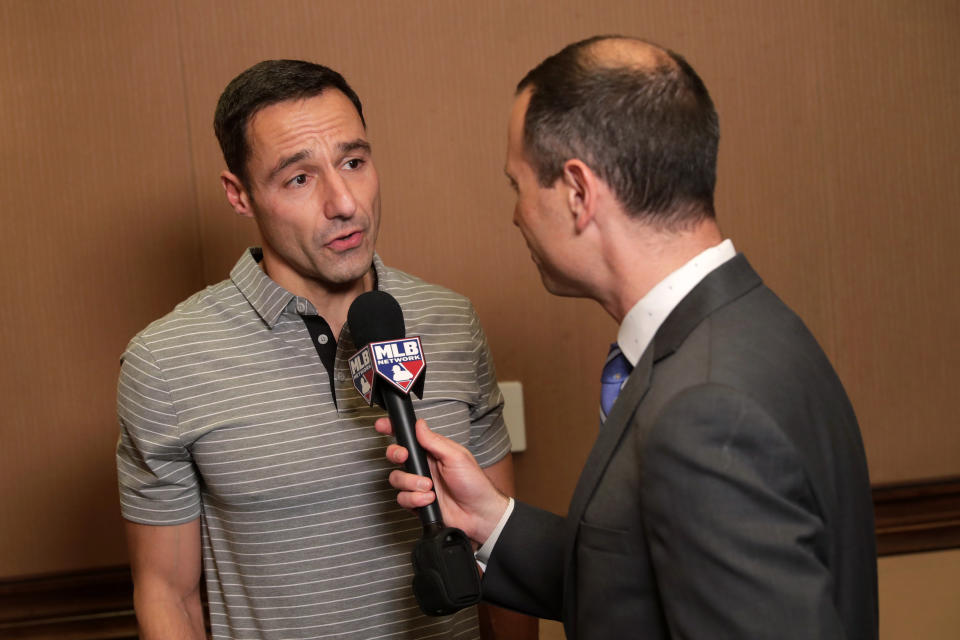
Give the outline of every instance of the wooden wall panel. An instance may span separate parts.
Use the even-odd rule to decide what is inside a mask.
[[[0,503],[0,575],[19,575],[114,564],[125,557],[117,500],[113,453],[117,435],[115,400],[118,358],[131,335],[201,283],[180,66],[176,44],[176,14],[169,5],[114,1],[0,2],[0,207],[5,245],[0,253],[0,342],[4,362],[0,371],[3,411],[0,421],[0,482],[5,496]]]
[[[617,328],[593,302],[555,298],[544,292],[522,239],[510,223],[513,200],[502,173],[507,113],[516,81],[534,64],[570,41],[598,33],[617,32],[645,36],[681,51],[702,74],[718,105],[722,132],[718,210],[722,226],[780,295],[804,317],[838,366],[861,417],[873,478],[887,482],[960,473],[960,434],[948,400],[958,365],[957,253],[947,245],[958,233],[957,125],[951,109],[958,101],[958,11],[956,3],[855,0],[838,6],[825,0],[700,2],[545,1],[417,2],[371,1],[356,5],[306,0],[0,2],[0,196],[9,240],[0,261],[4,298],[26,302],[0,310],[5,405],[0,480],[17,494],[0,506],[0,576],[68,569],[123,561],[112,461],[116,430],[113,406],[117,358],[128,337],[195,289],[224,278],[242,248],[256,242],[255,227],[227,207],[217,177],[223,163],[210,124],[217,97],[231,77],[267,57],[302,57],[328,64],[344,73],[363,98],[383,190],[384,216],[379,252],[391,263],[471,296],[489,334],[501,379],[524,382],[529,450],[516,457],[521,496],[539,505],[563,512],[595,434],[598,367]]]

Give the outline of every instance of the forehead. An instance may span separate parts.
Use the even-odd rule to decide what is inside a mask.
[[[311,97],[284,101],[267,106],[255,113],[247,124],[247,137],[252,157],[257,156],[268,161],[291,150],[299,150],[307,146],[333,147],[339,141],[365,139],[364,127],[356,108],[346,95],[335,89],[328,89],[322,93]]]
[[[532,90],[526,87],[521,93],[516,96],[512,106],[508,128],[508,135],[513,139],[518,138],[522,138],[524,121]]]
[[[511,111],[508,127],[508,165],[512,161],[517,162],[523,159],[523,140],[524,120],[528,105],[530,101],[531,90],[528,88],[519,94],[514,101]]]

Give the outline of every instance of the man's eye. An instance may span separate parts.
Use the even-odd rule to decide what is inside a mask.
[[[299,174],[292,179],[288,184],[295,186],[302,186],[306,184],[307,180],[307,176],[304,174]]]
[[[358,158],[348,160],[345,164],[345,167],[352,170],[359,168],[363,164],[363,160]]]

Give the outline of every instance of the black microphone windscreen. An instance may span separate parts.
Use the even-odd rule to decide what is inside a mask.
[[[348,310],[347,323],[355,345],[359,349],[372,342],[405,338],[405,330],[402,310],[395,298],[386,292],[375,290],[361,294],[355,299]]]

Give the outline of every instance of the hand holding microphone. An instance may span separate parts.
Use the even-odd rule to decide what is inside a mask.
[[[461,529],[479,547],[492,533],[509,503],[509,499],[493,485],[468,450],[457,443],[431,431],[424,420],[416,420],[416,433],[418,446],[433,458],[430,465],[432,478],[398,470],[393,471],[389,478],[391,486],[399,490],[398,503],[406,509],[416,509],[435,502],[443,502],[442,513],[445,524]],[[395,443],[387,448],[387,458],[393,462],[403,464],[409,457],[408,449]],[[390,420],[382,417],[374,423],[377,431],[386,435],[393,434]]]

